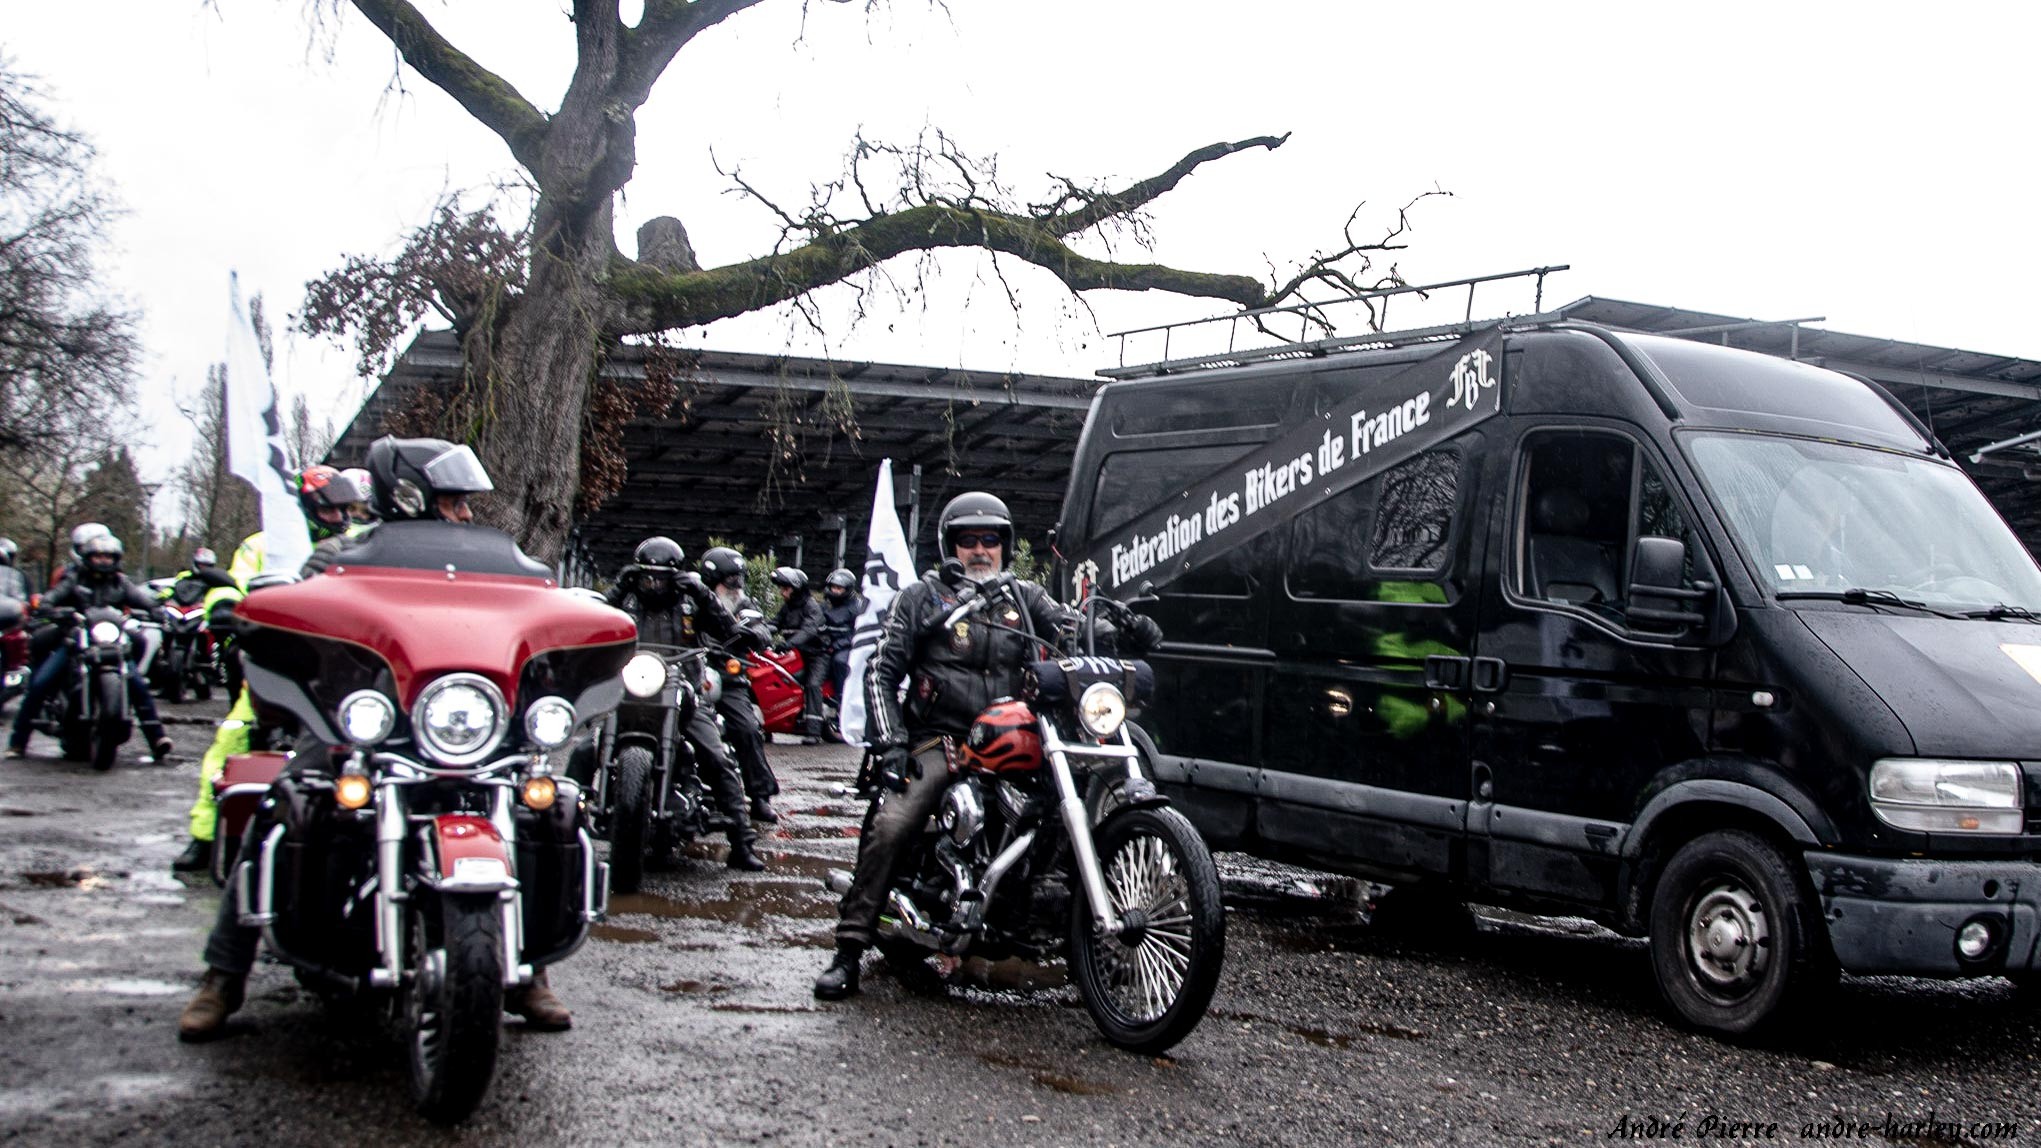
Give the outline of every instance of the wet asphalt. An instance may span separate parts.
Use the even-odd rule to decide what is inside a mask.
[[[808,986],[827,958],[835,907],[820,878],[853,856],[858,807],[833,793],[856,764],[845,748],[775,745],[783,821],[764,842],[769,871],[735,876],[708,845],[634,896],[618,896],[592,941],[552,976],[576,1016],[572,1032],[530,1035],[508,1023],[493,1089],[478,1114],[457,1130],[432,1128],[410,1112],[398,1045],[370,1016],[331,1016],[278,965],[260,966],[227,1038],[195,1047],[175,1040],[175,1016],[200,973],[198,954],[216,902],[211,883],[169,874],[216,705],[169,708],[179,752],[168,766],[142,763],[136,744],[108,775],[65,761],[40,737],[29,761],[0,763],[0,1144],[74,1144],[1275,1144],[1606,1143],[1626,1125],[1681,1140],[1987,1144],[2041,1142],[2041,1009],[1998,979],[1953,983],[1853,977],[1802,1026],[1760,1046],[1738,1046],[1678,1030],[1663,1018],[1642,944],[1577,920],[1543,921],[1500,912],[1399,914],[1372,886],[1226,856],[1229,958],[1211,1016],[1166,1059],[1126,1055],[1101,1041],[1057,968],[967,966],[955,979],[897,978],[868,961],[864,994],[845,1003],[818,1005]]]

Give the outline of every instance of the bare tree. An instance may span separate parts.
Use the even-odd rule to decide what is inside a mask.
[[[435,310],[461,335],[466,374],[456,393],[433,400],[442,433],[477,442],[498,487],[484,513],[538,555],[555,557],[564,543],[577,494],[588,478],[584,452],[603,354],[620,339],[693,327],[792,300],[845,280],[864,282],[897,256],[950,248],[981,248],[1047,271],[1070,290],[1160,290],[1260,307],[1285,298],[1285,288],[1248,275],[1205,272],[1090,256],[1071,244],[1084,237],[1146,241],[1145,208],[1202,166],[1238,152],[1275,149],[1288,137],[1261,136],[1197,148],[1157,175],[1113,187],[1057,178],[1040,202],[1018,201],[999,181],[994,164],[970,156],[939,132],[905,147],[855,140],[842,176],[799,205],[780,204],[733,172],[725,174],[778,219],[779,240],[760,256],[719,267],[701,268],[679,220],[663,216],[640,228],[635,260],[617,249],[612,208],[637,164],[636,114],[676,56],[702,33],[764,0],[646,0],[635,24],[623,20],[620,0],[570,0],[578,67],[550,114],[442,36],[408,0],[318,0],[325,13],[350,6],[386,35],[405,64],[444,91],[504,142],[530,182],[535,206],[526,229],[514,233],[451,200],[389,260],[358,258],[310,287],[299,326],[311,334],[357,335],[369,374],[412,321]],[[672,399],[657,388],[624,404],[608,403],[607,416]],[[1347,243],[1322,262],[1362,257],[1371,245]],[[1325,278],[1302,272],[1286,288],[1291,297]]]
[[[194,406],[180,410],[195,431],[192,454],[172,476],[186,533],[198,544],[226,553],[260,525],[254,490],[229,471],[226,451],[225,402],[226,364],[214,364],[208,368],[206,385]]]

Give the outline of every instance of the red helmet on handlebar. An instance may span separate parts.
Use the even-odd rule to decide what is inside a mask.
[[[1025,702],[1012,699],[995,702],[982,711],[967,732],[961,752],[964,765],[973,770],[992,773],[1031,772],[1041,767],[1043,750],[1035,713]]]

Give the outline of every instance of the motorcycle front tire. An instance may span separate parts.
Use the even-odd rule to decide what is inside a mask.
[[[188,655],[181,647],[173,646],[169,653],[167,671],[167,683],[164,689],[164,700],[171,704],[180,704],[184,701],[186,677],[189,671],[189,662]]]
[[[619,893],[637,893],[642,885],[647,850],[650,844],[653,799],[654,761],[651,752],[642,746],[632,745],[617,752],[615,799],[611,816],[611,886]]]
[[[130,725],[125,714],[127,682],[120,674],[100,673],[92,686],[99,694],[97,712],[90,727],[89,744],[90,761],[93,768],[100,771],[110,770],[116,762],[119,749],[130,733]]]
[[[410,1072],[413,1098],[419,1113],[435,1124],[450,1125],[464,1120],[480,1105],[493,1076],[502,1027],[503,993],[501,918],[496,894],[441,895],[436,906],[415,914],[412,940],[418,952],[407,1004]]]
[[[1109,817],[1096,833],[1097,852],[1115,915],[1125,920],[1130,911],[1155,914],[1133,943],[1097,934],[1082,885],[1071,898],[1069,975],[1100,1033],[1114,1045],[1148,1055],[1160,1055],[1188,1035],[1202,1019],[1213,997],[1224,960],[1224,918],[1219,877],[1207,846],[1189,821],[1174,809],[1146,807],[1125,810]]]

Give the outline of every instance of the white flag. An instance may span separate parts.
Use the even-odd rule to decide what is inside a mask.
[[[890,458],[880,463],[868,535],[868,549],[862,584],[865,606],[858,618],[840,704],[840,732],[845,744],[865,745],[866,712],[864,683],[868,662],[879,640],[887,614],[900,590],[914,578],[911,553],[895,508],[891,464]]]
[[[310,537],[295,490],[277,398],[239,291],[237,275],[230,273],[230,313],[226,352],[226,382],[224,399],[228,461],[231,472],[250,484],[258,494],[266,555],[264,570],[296,572],[312,552]]]

